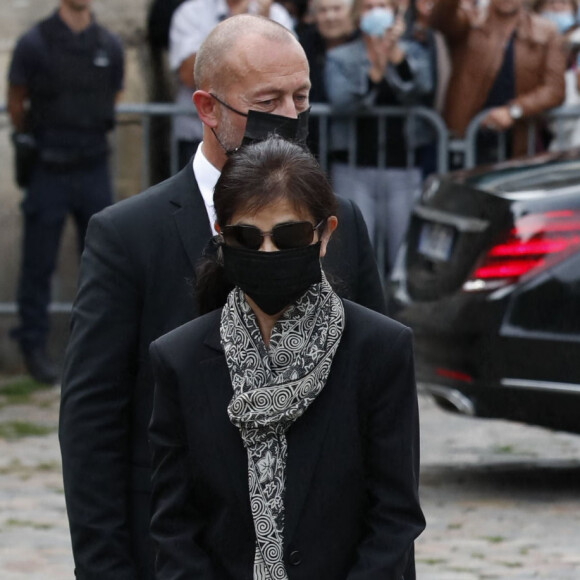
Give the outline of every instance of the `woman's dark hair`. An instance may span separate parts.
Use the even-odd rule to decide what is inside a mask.
[[[337,213],[337,202],[331,186],[324,172],[314,157],[301,146],[276,136],[271,136],[265,140],[243,146],[229,157],[216,184],[214,192],[214,205],[217,222],[221,227],[230,224],[233,215],[239,212],[254,213],[278,200],[284,199],[290,201],[297,211],[310,213],[316,224]],[[218,260],[219,252],[215,247],[206,253],[196,268],[196,294],[201,315],[224,305],[227,295],[233,286],[226,280]]]
[[[336,198],[325,174],[314,157],[301,146],[276,136],[272,136],[265,140],[245,146],[229,157],[216,184],[214,192],[214,204],[218,225],[224,226],[229,224],[233,215],[238,212],[254,213],[280,199],[285,199],[291,202],[298,211],[306,211],[311,214],[316,224],[337,213]]]

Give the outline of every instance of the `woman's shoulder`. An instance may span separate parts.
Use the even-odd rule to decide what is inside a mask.
[[[343,300],[345,311],[345,327],[337,353],[337,368],[351,370],[343,372],[347,382],[354,376],[358,378],[349,388],[359,389],[363,397],[369,396],[374,397],[378,391],[385,389],[387,384],[389,389],[397,389],[404,384],[404,388],[411,388],[413,361],[413,341],[411,329],[388,317],[347,300]],[[398,376],[407,377],[400,381]]]
[[[391,343],[403,335],[411,336],[411,330],[407,327],[399,322],[385,315],[345,299],[343,299],[343,303],[345,312],[345,328],[348,332],[347,337],[351,340],[358,342],[373,341],[373,342],[380,341]]]

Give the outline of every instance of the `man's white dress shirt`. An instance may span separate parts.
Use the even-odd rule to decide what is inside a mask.
[[[221,172],[208,161],[203,152],[203,143],[201,143],[197,149],[193,159],[193,168],[194,174],[204,201],[210,224],[210,228],[213,235],[216,234],[214,227],[216,219],[213,198],[215,185],[221,173]]]

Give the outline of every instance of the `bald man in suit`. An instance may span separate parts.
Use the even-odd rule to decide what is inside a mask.
[[[212,31],[198,52],[195,65],[196,87],[193,100],[204,126],[203,142],[190,163],[175,176],[141,194],[104,210],[90,221],[82,261],[79,288],[72,315],[71,336],[65,360],[59,432],[63,462],[64,483],[77,577],[86,580],[149,580],[153,578],[153,550],[149,535],[150,459],[146,433],[152,410],[153,379],[148,351],[150,342],[198,315],[194,297],[196,263],[213,233],[213,188],[226,158],[226,151],[240,146],[246,126],[246,115],[249,110],[295,118],[308,109],[309,73],[306,57],[295,37],[281,25],[263,18],[245,15],[228,18]],[[350,202],[341,201],[339,215],[342,233],[329,247],[324,267],[343,283],[339,294],[375,310],[384,311],[384,299],[367,232],[359,210]]]

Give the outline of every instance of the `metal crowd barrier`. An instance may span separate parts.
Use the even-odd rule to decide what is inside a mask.
[[[397,118],[421,119],[428,123],[435,133],[437,146],[437,169],[439,173],[446,173],[448,169],[448,131],[440,115],[427,107],[373,107],[349,116],[350,122],[348,153],[349,160],[353,165],[357,154],[356,131],[356,119],[360,117],[376,118],[378,125],[377,161],[379,167],[385,167],[388,163],[385,138],[388,119]],[[146,189],[151,183],[150,168],[151,118],[158,116],[175,118],[179,115],[197,116],[195,108],[166,103],[126,103],[117,106],[117,113],[137,115],[142,131],[141,187]],[[318,155],[322,168],[327,170],[331,145],[329,141],[329,125],[333,115],[330,105],[314,103],[311,108],[310,117],[318,120],[319,146]],[[172,174],[178,171],[178,148],[172,132],[169,145],[170,153],[170,168]],[[407,145],[408,167],[414,166],[414,151],[411,144]]]
[[[482,112],[472,120],[463,139],[451,139],[447,127],[439,114],[425,107],[374,107],[350,116],[350,126],[348,152],[348,162],[354,165],[357,153],[356,132],[356,119],[360,117],[376,117],[378,127],[377,162],[379,167],[388,166],[385,135],[388,120],[394,118],[421,119],[429,124],[434,131],[437,148],[437,172],[443,174],[449,169],[449,154],[460,153],[464,156],[462,167],[471,168],[477,164],[477,138],[482,121],[487,112]],[[169,117],[173,120],[176,116],[185,114],[196,116],[195,107],[184,107],[169,103],[122,103],[116,107],[117,116],[126,115],[135,115],[136,119],[123,119],[121,125],[138,123],[142,130],[141,145],[140,185],[142,190],[151,185],[151,121],[153,117]],[[318,144],[319,148],[318,155],[322,167],[327,171],[329,155],[332,149],[329,137],[329,129],[333,116],[330,105],[313,103],[311,110],[311,117],[318,120],[319,135]],[[580,121],[580,105],[557,108],[548,113],[543,117],[555,122],[557,140],[559,136],[558,128],[566,120],[575,119]],[[171,173],[178,171],[178,150],[176,141],[171,135],[169,143]],[[536,120],[532,119],[528,125],[528,151],[530,155],[535,151]],[[0,314],[15,313],[17,308],[13,302],[0,302]],[[49,309],[53,312],[68,312],[72,306],[68,303],[53,303]],[[506,159],[506,135],[500,134],[499,161]],[[415,165],[414,152],[411,143],[407,143],[407,165],[411,167]],[[113,136],[113,175],[118,164],[118,147],[115,147],[115,136]],[[6,114],[6,105],[0,103],[0,114]]]
[[[112,138],[113,152],[111,163],[113,175],[116,175],[119,164],[119,146],[117,140],[120,127],[137,124],[141,127],[140,189],[145,189],[152,184],[151,167],[152,118],[157,117],[170,117],[172,121],[179,115],[197,116],[194,106],[183,106],[170,103],[122,103],[115,108],[119,122]],[[349,162],[354,165],[357,153],[356,132],[356,117],[376,118],[378,124],[377,163],[380,168],[388,165],[385,138],[388,119],[398,118],[422,119],[433,128],[437,145],[437,168],[440,173],[447,173],[448,145],[447,129],[441,117],[433,111],[424,107],[377,107],[351,115],[348,151]],[[311,109],[311,117],[318,120],[319,137],[318,144],[318,157],[323,168],[328,170],[329,156],[332,148],[329,139],[329,127],[333,114],[329,105],[314,103]],[[171,174],[178,171],[178,147],[172,131],[169,140],[169,154]],[[61,313],[70,311],[72,304],[65,302],[51,302],[50,311]],[[0,302],[0,314],[14,314],[16,310],[15,302]],[[410,144],[407,148],[407,163],[410,168],[414,165],[414,152]],[[6,113],[6,106],[0,103],[0,113]]]
[[[372,117],[377,119],[379,139],[377,145],[378,166],[383,167],[387,165],[385,136],[386,132],[386,124],[389,118],[418,118],[427,122],[436,133],[437,155],[437,173],[447,173],[449,166],[449,153],[458,152],[464,154],[463,168],[469,169],[477,166],[477,138],[487,111],[482,111],[470,123],[463,138],[451,138],[442,117],[427,107],[374,107],[350,115],[350,129],[348,150],[349,162],[353,164],[357,154],[356,131],[356,119],[360,117]],[[140,181],[143,189],[151,185],[150,161],[151,141],[151,118],[156,117],[169,117],[173,119],[177,116],[186,114],[196,116],[195,108],[181,106],[170,103],[122,103],[116,107],[117,116],[126,114],[138,116],[137,120],[125,119],[122,124],[138,123],[142,130],[141,153],[141,170]],[[319,154],[320,162],[324,169],[328,169],[328,159],[331,149],[329,141],[329,125],[333,115],[330,105],[314,103],[311,109],[311,117],[318,120],[319,130]],[[580,104],[552,109],[541,118],[553,122],[555,130],[554,139],[559,142],[562,124],[567,120],[580,120]],[[535,140],[537,128],[537,119],[531,119],[528,123],[528,155],[533,155],[535,151]],[[178,170],[177,141],[170,136],[170,166],[172,174]],[[507,155],[505,134],[500,133],[499,161],[505,160]],[[414,166],[414,152],[410,143],[407,147],[407,158],[409,167]],[[6,105],[0,102],[0,114],[6,113]]]
[[[537,145],[538,131],[540,123],[550,123],[550,128],[553,133],[551,146],[559,150],[572,147],[573,145],[563,143],[564,121],[575,121],[580,123],[580,105],[568,105],[553,109],[538,117],[534,117],[527,120],[527,156],[531,157],[537,153]],[[468,126],[463,139],[449,139],[449,152],[459,152],[465,156],[461,168],[470,169],[478,166],[478,137],[482,128],[482,123],[489,111],[485,110],[474,117]],[[499,132],[497,136],[498,140],[498,156],[494,161],[500,162],[506,160],[508,156],[507,148],[508,144],[507,132]],[[576,146],[580,145],[580,141],[574,145]]]

